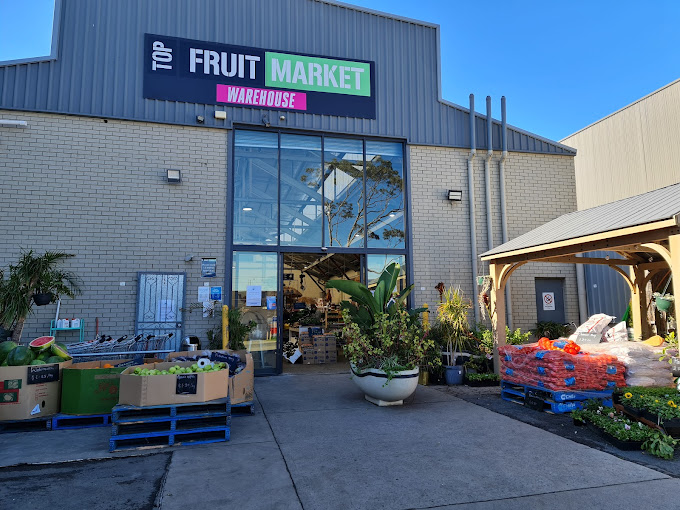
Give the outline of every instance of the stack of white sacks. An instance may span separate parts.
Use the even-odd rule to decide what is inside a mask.
[[[628,341],[626,322],[621,322],[610,328],[608,324],[614,318],[603,314],[598,314],[589,318],[587,322],[580,326],[570,338],[578,343],[578,333],[601,333],[602,337],[601,344],[585,344],[581,345],[583,351],[591,353],[606,353],[617,357],[626,367],[625,379],[628,386],[655,386],[666,387],[673,386],[674,382],[671,365],[666,358],[660,360],[663,356],[663,347],[653,347],[645,343]]]

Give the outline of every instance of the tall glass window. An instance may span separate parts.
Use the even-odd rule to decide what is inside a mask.
[[[239,130],[235,133],[234,156],[234,186],[233,239],[234,244],[276,245],[278,233],[278,133]]]
[[[286,246],[321,246],[322,238],[322,166],[321,137],[286,134],[281,134],[280,171],[280,244]]]
[[[403,146],[399,143],[366,141],[366,193],[367,243],[369,248],[405,248],[404,193]]]
[[[401,292],[406,286],[406,274],[405,255],[377,255],[369,254],[366,259],[366,265],[368,274],[367,281],[367,285],[369,289],[373,289],[377,284],[379,278],[385,268],[394,262],[398,263],[400,266],[400,273],[398,280],[396,291]]]
[[[358,140],[331,138],[324,138],[324,211],[326,226],[326,233],[325,240],[326,246],[349,247],[359,248],[364,246],[364,188],[363,184],[364,178],[363,145],[362,140]]]

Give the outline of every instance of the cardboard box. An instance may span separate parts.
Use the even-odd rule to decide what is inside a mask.
[[[331,335],[318,335],[313,337],[313,344],[314,348],[318,349],[329,350],[336,350],[336,337]]]
[[[0,421],[23,420],[48,417],[58,413],[60,409],[61,383],[63,369],[70,366],[73,362],[69,360],[64,363],[28,366],[12,366],[0,367]]]
[[[61,405],[61,412],[65,414],[79,415],[108,414],[119,401],[119,394],[120,374],[128,367],[115,365],[126,365],[133,360],[104,360],[98,361],[78,363],[66,368],[62,372]],[[102,368],[107,364],[113,365],[115,368]]]
[[[157,405],[166,405],[203,402],[227,397],[229,390],[229,375],[228,370],[193,374],[141,376],[132,375],[136,367],[129,367],[122,372],[120,376],[119,403],[143,407]],[[193,362],[165,362],[144,365],[149,369],[168,370],[171,366],[178,365],[182,367],[191,366]]]
[[[231,399],[231,403],[235,404],[252,401],[254,397],[254,364],[252,354],[244,350],[237,351],[223,350],[217,350],[213,351],[207,350],[200,351],[178,352],[168,354],[167,359],[170,360],[177,357],[192,357],[196,356],[201,357],[209,357],[212,352],[230,354],[238,354],[243,361],[245,359],[246,365],[241,372],[229,378],[229,394]]]

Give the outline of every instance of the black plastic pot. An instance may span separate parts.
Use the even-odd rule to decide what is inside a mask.
[[[642,447],[643,441],[623,441],[611,435],[605,431],[588,422],[587,424],[589,429],[593,431],[613,446],[621,450],[630,451],[640,450]]]
[[[53,301],[53,297],[54,297],[52,293],[40,293],[38,294],[33,294],[33,300],[37,307],[38,306],[43,306],[48,304]]]

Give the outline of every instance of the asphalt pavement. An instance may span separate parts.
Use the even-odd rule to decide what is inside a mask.
[[[676,509],[680,485],[676,461],[660,461],[641,452],[620,452],[575,429],[567,416],[546,415],[500,400],[498,389],[473,389],[420,386],[404,406],[381,408],[367,402],[347,374],[321,373],[313,374],[288,374],[255,380],[256,415],[233,417],[230,442],[109,454],[108,450],[109,428],[0,434],[0,508],[147,509],[235,508],[244,509],[506,509],[636,508],[653,505],[655,509]]]

